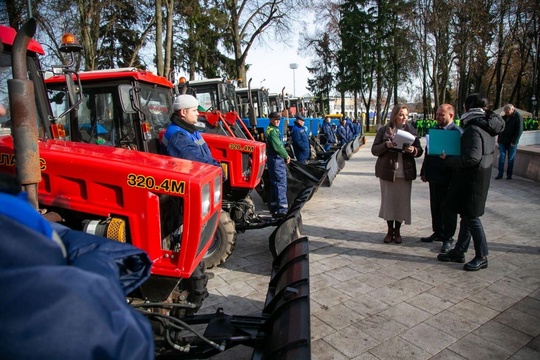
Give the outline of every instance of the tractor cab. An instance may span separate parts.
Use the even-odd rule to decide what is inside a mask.
[[[66,132],[67,139],[80,142],[118,147],[153,153],[159,153],[159,132],[168,125],[172,109],[172,84],[165,79],[149,72],[131,68],[80,72],[77,76],[80,85],[78,89],[82,95],[81,102],[77,109],[67,112],[61,119],[66,129],[74,129]],[[46,79],[47,90],[54,114],[63,113],[71,107],[69,93],[64,76],[56,75]]]
[[[200,116],[198,129],[202,132],[211,133],[240,138],[245,139],[254,140],[249,131],[240,120],[237,110],[237,105],[235,91],[235,86],[229,81],[225,81],[219,78],[186,81],[182,76],[179,81],[180,92],[190,94],[196,97],[199,102],[199,110]]]

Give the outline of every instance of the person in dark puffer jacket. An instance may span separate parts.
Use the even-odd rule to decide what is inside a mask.
[[[453,249],[447,253],[438,255],[439,261],[465,263],[465,254],[470,244],[471,236],[474,243],[475,255],[473,260],[464,265],[464,270],[475,271],[488,267],[488,250],[486,236],[480,218],[484,213],[490,183],[495,147],[495,136],[502,132],[505,124],[500,116],[487,109],[488,103],[487,99],[479,94],[470,94],[465,101],[465,112],[460,119],[464,131],[461,137],[461,156],[447,156],[441,153],[441,158],[445,159],[445,165],[452,167],[454,171],[448,193],[447,205],[461,216],[460,228],[457,242]]]

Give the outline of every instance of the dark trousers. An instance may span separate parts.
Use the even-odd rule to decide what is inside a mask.
[[[278,155],[268,155],[267,160],[268,172],[270,183],[270,211],[274,213],[280,213],[284,214],[288,212],[287,189],[287,174],[285,160]]]
[[[507,177],[512,177],[513,173],[513,168],[516,154],[517,150],[517,145],[511,146],[510,143],[499,143],[499,148],[498,171],[498,176],[502,177],[504,173],[504,168],[506,156],[508,154]]]
[[[440,238],[447,240],[453,237],[457,226],[457,214],[449,210],[446,205],[446,198],[448,190],[448,185],[429,182],[430,200],[430,206],[433,232]]]
[[[461,215],[460,229],[457,242],[454,248],[455,249],[461,252],[467,252],[472,237],[474,245],[476,257],[484,257],[488,255],[488,251],[487,242],[484,231],[481,221],[479,217],[470,217]]]

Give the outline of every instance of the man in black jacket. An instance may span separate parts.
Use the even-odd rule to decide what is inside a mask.
[[[506,104],[503,109],[505,114],[502,117],[505,122],[505,127],[503,132],[499,134],[497,140],[499,148],[498,173],[495,179],[502,179],[504,172],[504,167],[506,155],[508,154],[507,177],[508,180],[512,179],[513,171],[513,167],[519,140],[523,131],[523,121],[520,113],[516,111],[512,104]]]
[[[433,155],[428,155],[428,150],[426,145],[425,156],[420,173],[421,181],[429,183],[430,197],[430,205],[433,235],[421,239],[422,242],[442,241],[443,242],[440,252],[445,253],[451,249],[454,235],[457,224],[457,214],[448,209],[445,205],[448,189],[452,175],[452,169],[444,165],[444,160],[439,157],[439,154]],[[454,119],[455,111],[453,106],[449,104],[443,104],[438,107],[436,114],[437,126],[438,129],[463,132],[461,128],[454,123]]]
[[[499,115],[487,110],[488,102],[487,98],[479,94],[470,94],[465,101],[465,112],[461,118],[464,131],[460,139],[461,155],[446,156],[443,151],[441,158],[445,159],[445,165],[452,167],[455,176],[452,177],[448,191],[447,206],[460,215],[461,219],[459,232],[457,241],[453,249],[444,254],[437,255],[439,261],[464,263],[466,254],[472,237],[474,244],[475,256],[472,260],[464,265],[464,270],[475,271],[488,268],[488,250],[487,241],[480,217],[484,214],[489,188],[495,149],[495,136],[501,133],[505,124]]]

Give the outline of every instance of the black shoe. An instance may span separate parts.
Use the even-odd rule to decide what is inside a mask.
[[[481,269],[484,269],[488,267],[488,262],[487,257],[482,258],[476,257],[473,260],[464,265],[463,269],[467,271],[477,271]]]
[[[277,219],[281,219],[285,217],[286,215],[286,213],[277,213],[273,214],[273,217]]]
[[[498,175],[494,178],[497,180],[501,179],[504,177],[502,175]]]
[[[443,240],[443,242],[442,246],[440,250],[440,253],[445,254],[449,252],[452,248],[452,244],[453,240]]]
[[[438,236],[434,233],[428,237],[424,237],[420,238],[421,242],[429,242],[438,241]]]
[[[510,180],[512,179],[512,176],[509,176],[505,179]]]
[[[464,263],[465,261],[465,253],[460,252],[454,249],[452,249],[445,253],[438,254],[437,258],[439,261],[446,262],[451,262]]]

